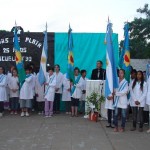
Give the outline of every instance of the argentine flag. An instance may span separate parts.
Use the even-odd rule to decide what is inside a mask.
[[[47,31],[45,31],[44,35],[45,33],[43,47],[42,52],[40,66],[39,74],[38,78],[40,85],[44,84],[45,81],[46,83],[46,70],[47,56],[48,49],[47,36]]]
[[[106,98],[114,92],[112,91],[116,88],[118,88],[118,83],[117,68],[115,61],[114,54],[112,39],[112,24],[108,22],[106,34],[106,40],[105,38],[106,42],[105,40],[106,44],[106,76],[105,91],[105,96]]]

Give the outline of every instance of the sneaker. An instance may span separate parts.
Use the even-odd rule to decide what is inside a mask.
[[[46,115],[43,117],[47,118],[50,116]]]
[[[23,112],[21,112],[21,117],[24,117],[25,115],[25,113]]]
[[[12,110],[10,114],[13,115],[14,113]]]
[[[29,117],[29,113],[27,112],[25,113],[26,117]]]
[[[43,113],[39,112],[38,115],[41,115]]]
[[[114,132],[118,132],[118,128],[116,126],[114,129]]]
[[[47,116],[50,118],[53,116],[51,115]]]
[[[148,132],[146,133],[150,133],[150,129],[146,131]]]
[[[120,132],[124,132],[126,130],[124,128],[120,128],[119,131]]]
[[[18,114],[16,110],[14,114],[17,115]]]
[[[137,129],[134,127],[129,130],[131,131],[135,131]]]

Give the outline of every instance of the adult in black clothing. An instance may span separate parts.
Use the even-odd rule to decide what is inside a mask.
[[[94,80],[105,80],[105,76],[106,72],[105,69],[102,69],[102,65],[103,65],[102,61],[98,60],[97,63],[97,68],[92,70],[92,72],[91,79]]]

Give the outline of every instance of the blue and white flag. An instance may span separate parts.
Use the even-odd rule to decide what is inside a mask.
[[[106,34],[106,40],[105,38],[106,42],[105,40],[106,46],[106,77],[105,92],[105,96],[106,98],[114,92],[112,91],[116,88],[118,88],[118,86],[119,82],[118,84],[117,68],[114,55],[114,52],[112,40],[112,23],[110,23],[108,22]]]
[[[146,81],[147,81],[150,75],[150,62],[148,62],[148,64],[146,66]]]
[[[48,49],[47,36],[47,29],[44,34],[45,34],[44,39],[43,47],[42,52],[40,66],[39,74],[38,78],[40,85],[44,84],[45,81],[46,83],[46,70],[47,56]]]

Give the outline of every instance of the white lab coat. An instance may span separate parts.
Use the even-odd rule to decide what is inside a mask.
[[[66,78],[66,74],[64,74],[63,79],[63,88],[62,97],[62,101],[71,101],[71,95],[70,91],[67,90],[70,89],[70,80]]]
[[[128,104],[128,101],[127,96],[129,89],[129,88],[127,83],[122,91],[118,91],[121,86],[126,80],[124,79],[119,83],[119,87],[115,90],[115,96],[118,96],[119,98],[118,103],[116,107],[119,108],[126,109]]]
[[[7,99],[6,87],[7,81],[6,80],[6,76],[4,74],[4,77],[0,84],[0,101],[6,101]],[[3,74],[0,75],[1,77]]]
[[[10,78],[9,76],[9,80],[8,84],[10,92],[10,98],[15,97],[19,97],[19,81],[18,77],[11,76]],[[12,91],[12,89],[17,89],[17,91],[15,92]]]
[[[41,86],[38,79],[39,73],[38,73],[36,77],[35,84],[35,93],[37,94],[36,101],[39,102],[43,102],[44,100],[44,85]]]
[[[34,73],[32,74],[31,74],[33,78],[32,79],[32,88],[33,96],[35,96],[35,86],[36,78],[36,74]]]
[[[113,100],[108,100],[106,97],[105,104],[105,109],[109,109],[114,110],[113,104]],[[113,95],[108,95],[111,96]]]
[[[81,76],[79,82],[75,85],[73,86],[76,86],[75,90],[72,95],[72,97],[76,99],[80,99],[82,95],[82,87]],[[76,76],[75,79],[77,78]]]
[[[82,90],[86,90],[86,81],[89,80],[85,77],[84,79],[81,75],[80,81],[81,85],[81,93],[82,91]],[[82,93],[80,100],[83,101],[85,101],[86,96],[87,95]]]
[[[48,100],[46,101],[54,101],[55,92],[56,82],[56,77],[54,74],[50,76],[48,74],[47,81],[48,85],[46,87],[45,93],[45,97],[44,98]]]
[[[54,88],[58,88],[60,89],[56,92],[54,93],[62,93],[62,89],[63,79],[63,75],[60,71],[57,75],[56,71],[54,74],[56,77],[56,87]]]
[[[140,87],[140,83],[137,82],[133,90],[131,87],[130,92],[131,98],[131,102],[133,107],[145,107],[146,100],[147,88],[146,82],[144,82],[143,89],[143,91],[141,91]],[[140,103],[141,104],[137,106],[135,103],[135,101],[139,101]],[[133,83],[132,84],[133,86]]]
[[[146,100],[146,104],[150,106],[150,76],[147,81],[147,91]]]
[[[32,88],[33,90],[32,86],[33,88],[32,84],[33,76],[32,75],[30,76],[29,77],[25,79],[25,81],[20,90],[20,99],[26,100],[29,99],[33,99],[33,92]]]

